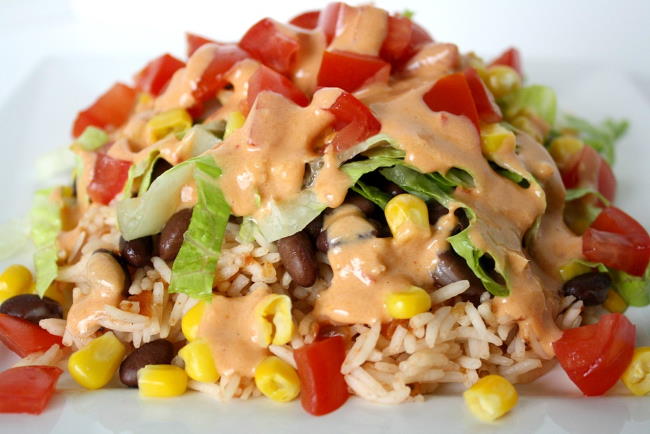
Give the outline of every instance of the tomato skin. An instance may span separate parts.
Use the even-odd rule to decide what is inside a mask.
[[[331,127],[337,132],[330,144],[337,153],[349,148],[378,133],[381,129],[381,124],[372,113],[369,108],[351,94],[344,92],[337,99],[331,107],[327,110],[336,117]]]
[[[610,313],[602,316],[597,324],[588,325],[564,331],[562,337],[557,341],[553,345],[558,360],[570,378],[586,396],[601,396],[614,386],[629,364],[633,355],[636,337],[636,328],[624,315],[617,313]]]
[[[259,69],[253,74],[249,80],[248,87],[247,102],[249,111],[253,105],[258,94],[263,91],[270,91],[278,93],[293,101],[295,103],[303,107],[307,106],[309,102],[305,94],[301,91],[286,77],[263,65],[261,65]]]
[[[117,82],[109,90],[102,95],[89,107],[83,110],[78,113],[73,125],[72,135],[75,138],[79,137],[88,126],[93,126],[104,129],[113,129],[122,125],[128,118],[135,103],[137,92],[132,88],[124,84]]]
[[[305,12],[295,17],[289,21],[289,24],[305,29],[310,30],[317,28],[320,16],[320,11],[318,10],[311,11]]]
[[[203,45],[210,43],[217,43],[216,41],[209,39],[199,35],[188,32],[186,32],[187,58],[191,57],[194,52]]]
[[[602,160],[599,170],[598,179],[598,183],[597,188],[600,193],[612,203],[615,199],[617,187],[617,181],[613,172],[609,164],[603,159]]]
[[[338,2],[334,2],[327,5],[322,11],[319,16],[317,28],[321,29],[325,35],[328,45],[332,40],[336,33],[337,25],[341,8],[344,3]]]
[[[140,91],[147,92],[157,97],[162,91],[173,75],[177,70],[184,67],[185,63],[174,57],[169,54],[165,54],[148,63],[143,69],[138,72],[134,78],[135,84],[135,88]]]
[[[430,35],[421,27],[410,19],[402,16],[388,16],[388,28],[387,35],[382,45],[380,52],[380,57],[392,64],[394,68],[398,69],[402,66],[425,44],[433,41]]]
[[[523,71],[520,53],[516,48],[512,47],[502,53],[501,55],[491,62],[489,66],[500,65],[508,66],[512,68],[519,73],[520,76],[523,76]]]
[[[643,226],[630,216],[616,207],[608,207],[603,210],[583,235],[583,254],[587,260],[594,262],[600,262],[609,267],[624,271],[635,276],[642,276],[647,268],[650,261],[650,236]]]
[[[437,112],[445,111],[455,115],[467,117],[475,126],[478,132],[479,128],[479,118],[469,85],[463,73],[456,73],[440,78],[432,87],[428,92],[424,94],[423,99],[432,111]]]
[[[337,51],[324,51],[322,60],[318,76],[318,86],[323,87],[338,87],[348,92],[352,92],[358,89],[365,84],[374,79],[381,81],[387,81],[390,71],[390,64],[378,57],[370,56],[347,52]]]
[[[239,43],[240,47],[250,53],[251,56],[281,74],[288,76],[292,71],[299,48],[299,44],[297,40],[287,35],[280,30],[280,24],[270,18],[266,18],[259,21],[248,30]]]
[[[63,371],[57,367],[49,366],[24,366],[9,369],[0,373],[0,413],[18,413],[41,414],[49,402],[54,392],[59,377]]]
[[[317,416],[327,414],[341,407],[347,400],[349,396],[346,382],[340,370],[345,357],[345,346],[344,339],[340,336],[335,336],[312,343],[295,350],[294,355],[301,384],[301,402],[304,409],[309,413]]]
[[[591,146],[585,145],[575,158],[575,161],[569,165],[568,169],[563,170],[561,174],[564,185],[568,189],[579,187],[592,187],[598,191],[611,202],[615,200],[617,185],[616,179],[609,165]],[[599,201],[598,206],[603,207],[606,205]]]
[[[8,348],[19,356],[23,358],[34,352],[45,351],[55,344],[62,345],[62,337],[52,335],[37,325],[22,319],[5,314],[0,314],[0,341]]]
[[[502,119],[502,114],[500,108],[496,103],[492,94],[487,88],[474,68],[468,68],[464,73],[474,101],[478,115],[481,121],[488,123],[500,122]]]
[[[88,186],[88,194],[93,201],[99,203],[106,205],[119,193],[121,192],[128,177],[128,173],[131,163],[127,161],[119,160],[113,158],[104,153],[98,153],[96,159],[93,176],[92,180]]]

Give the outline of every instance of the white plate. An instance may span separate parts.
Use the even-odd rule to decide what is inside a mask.
[[[32,432],[45,433],[187,433],[210,432],[246,433],[267,432],[283,433],[382,432],[498,432],[583,433],[650,432],[650,398],[633,398],[620,383],[604,398],[583,398],[559,368],[532,384],[519,388],[521,400],[513,412],[494,424],[480,424],[469,415],[457,390],[444,389],[424,402],[392,407],[372,404],[354,398],[337,412],[323,417],[313,417],[302,411],[299,404],[278,405],[265,399],[223,404],[195,392],[169,400],[139,399],[136,391],[116,387],[95,392],[82,392],[65,374],[48,409],[40,416],[0,415],[0,431],[10,433]],[[71,123],[77,111],[88,104],[118,77],[126,80],[142,59],[84,58],[53,58],[43,63],[16,89],[0,112],[3,157],[0,161],[0,185],[3,189],[0,223],[26,215],[33,191],[40,186],[35,177],[34,162],[39,155],[68,143]],[[592,120],[599,120],[607,116],[630,119],[631,127],[626,137],[620,142],[616,170],[619,182],[619,206],[631,213],[646,227],[650,227],[650,206],[647,202],[650,176],[646,166],[649,161],[650,106],[624,74],[618,71],[561,64],[539,64],[529,61],[526,66],[529,78],[556,88],[562,106]],[[629,314],[638,327],[639,344],[650,345],[650,309],[630,309]],[[0,346],[0,367],[7,367],[17,359],[4,348]],[[11,261],[29,264],[28,251],[24,251]]]

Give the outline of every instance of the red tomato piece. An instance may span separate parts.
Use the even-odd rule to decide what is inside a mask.
[[[475,103],[473,99],[471,90],[463,73],[455,73],[439,79],[423,97],[424,101],[433,112],[448,112],[455,115],[467,117],[475,126],[478,131],[479,127],[479,118]]]
[[[294,355],[301,384],[301,402],[304,409],[309,413],[317,416],[329,413],[341,407],[347,400],[349,395],[346,382],[340,370],[345,357],[345,344],[342,336],[335,336],[309,344],[295,350]]]
[[[290,24],[301,28],[311,30],[315,29],[318,25],[320,14],[320,10],[315,10],[303,13],[295,17],[289,21]]]
[[[519,73],[520,76],[523,76],[523,72],[520,53],[515,47],[511,47],[504,52],[491,63],[490,66],[497,65],[503,65],[508,66],[512,68]]]
[[[468,68],[464,73],[466,79],[476,106],[477,113],[481,121],[488,123],[493,123],[501,121],[502,117],[501,111],[499,107],[496,103],[492,94],[487,88],[474,68]]]
[[[95,163],[93,177],[87,189],[91,199],[95,202],[107,205],[117,194],[121,192],[128,177],[128,173],[131,163],[127,161],[119,160],[113,158],[104,153],[98,153]]]
[[[299,44],[297,40],[281,31],[280,24],[270,18],[266,18],[261,20],[250,28],[243,37],[239,43],[240,47],[250,53],[252,57],[280,73],[288,76],[292,70],[299,48]]]
[[[594,262],[600,262],[609,267],[624,271],[635,276],[642,276],[647,268],[650,261],[650,236],[643,226],[630,216],[616,207],[608,207],[603,210],[583,235],[583,254],[587,260]]]
[[[41,414],[49,402],[54,392],[59,377],[63,371],[57,367],[49,366],[23,366],[9,369],[0,373],[0,413],[18,413]]]
[[[121,83],[116,83],[105,93],[96,100],[91,106],[84,110],[79,112],[74,122],[72,134],[75,139],[82,134],[86,127],[91,126],[110,130],[121,126],[128,118],[134,105],[137,93],[133,88]]]
[[[600,193],[612,203],[615,199],[617,187],[617,182],[614,174],[609,164],[603,159],[602,159],[599,171],[598,178],[598,183],[597,188]]]
[[[216,41],[209,39],[199,35],[188,32],[186,34],[187,54],[187,58],[191,57],[194,52],[203,45],[210,43],[217,43]]]
[[[62,337],[52,335],[37,325],[25,320],[5,314],[0,314],[0,341],[8,348],[19,356],[24,357],[35,352],[45,351],[55,344],[62,345]]]
[[[421,27],[410,19],[402,16],[388,16],[388,29],[386,38],[383,43],[380,52],[380,57],[391,63],[394,67],[399,68],[407,61],[425,44],[433,41],[430,35]]]
[[[134,78],[135,84],[135,88],[140,91],[147,92],[155,96],[159,95],[177,70],[184,67],[185,63],[174,57],[169,54],[164,54],[147,64]]]
[[[332,106],[328,109],[335,117],[332,127],[337,133],[330,143],[336,152],[339,152],[349,148],[378,133],[381,129],[381,124],[372,113],[369,108],[351,94],[344,92],[337,99]]]
[[[636,327],[623,315],[616,312],[602,316],[597,324],[588,325],[564,331],[562,337],[557,341],[553,345],[558,360],[570,378],[586,396],[598,396],[607,392],[619,379],[632,359],[635,345],[636,333]]]
[[[356,90],[373,79],[387,81],[390,70],[390,64],[378,57],[370,56],[347,52],[335,51],[324,51],[322,60],[318,76],[318,86],[325,87],[338,87],[348,92],[352,92]]]
[[[578,187],[592,187],[596,189],[606,198],[610,201],[614,201],[616,192],[617,184],[616,179],[609,165],[591,146],[585,145],[575,158],[575,162],[569,165],[569,169],[565,170],[561,173],[563,182],[566,188],[570,189]],[[599,201],[599,206],[603,207],[606,206]]]
[[[318,22],[317,27],[322,30],[326,37],[327,43],[330,43],[336,33],[337,25],[342,4],[344,3],[338,2],[334,2],[327,5],[320,14]]]
[[[253,74],[249,80],[247,97],[248,109],[252,108],[256,98],[259,93],[265,91],[270,91],[278,93],[284,96],[299,105],[304,107],[308,105],[309,101],[303,92],[298,89],[289,79],[284,76],[265,66],[261,65],[259,69]]]

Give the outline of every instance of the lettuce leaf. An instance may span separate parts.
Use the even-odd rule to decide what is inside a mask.
[[[92,126],[88,126],[78,138],[75,142],[77,144],[83,149],[87,151],[93,151],[109,142],[109,137],[107,133],[103,130],[99,128]]]
[[[384,209],[387,203],[391,198],[389,194],[376,187],[372,185],[367,184],[360,179],[351,189],[355,192],[379,206],[380,208]]]
[[[530,85],[519,89],[503,98],[501,102],[505,108],[506,118],[512,118],[525,109],[531,110],[535,114],[543,119],[552,127],[555,122],[557,106],[557,100],[555,92],[551,88],[540,85]]]
[[[143,177],[140,188],[142,191],[142,186],[145,182],[144,179],[148,174],[149,180],[155,164],[159,157],[159,150],[154,150],[149,154],[148,158],[142,160],[135,164],[131,165],[128,171],[128,176],[123,189],[122,196],[124,198],[131,198],[133,195],[133,184],[136,179]]]
[[[642,277],[633,276],[625,272],[608,267],[603,264],[579,259],[574,262],[596,269],[600,272],[608,273],[612,280],[613,287],[626,302],[630,306],[641,307],[650,305],[650,267],[649,265]]]
[[[380,172],[385,178],[399,186],[406,191],[419,197],[424,200],[433,199],[444,206],[448,206],[451,201],[450,192],[443,189],[446,185],[441,186],[438,182],[438,178],[431,174],[423,174],[402,164],[399,164],[392,167],[381,169]]]
[[[607,206],[610,206],[610,201],[606,198],[597,190],[593,187],[582,187],[578,188],[570,189],[566,190],[565,199],[567,202],[581,198],[590,194],[593,194]]]
[[[35,194],[30,216],[31,220],[31,237],[36,248],[34,255],[34,262],[36,273],[36,291],[41,297],[56,278],[58,271],[57,262],[58,256],[57,237],[61,229],[61,203],[50,199],[55,189],[44,189],[36,192]]]
[[[595,149],[611,166],[615,161],[615,142],[623,136],[629,127],[629,123],[625,120],[619,120],[607,119],[599,125],[594,125],[584,119],[571,115],[564,115],[564,127],[577,131],[584,142]]]

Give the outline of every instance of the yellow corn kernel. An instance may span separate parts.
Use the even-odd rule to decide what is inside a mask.
[[[254,377],[257,388],[266,396],[271,399],[278,402],[287,402],[296,398],[300,392],[300,381],[296,371],[291,365],[275,356],[269,356],[256,366]]]
[[[112,378],[119,367],[126,351],[124,345],[114,336],[112,332],[108,332],[101,336],[91,341],[88,345],[72,354],[69,359],[68,364],[68,369],[72,377],[82,386],[88,389],[98,389],[106,385]]]
[[[147,134],[151,143],[154,143],[172,133],[180,132],[190,128],[192,125],[192,118],[185,109],[177,108],[156,115],[149,120],[146,125]]]
[[[625,300],[614,290],[610,289],[608,292],[607,297],[603,305],[604,308],[613,313],[624,313],[628,306]]]
[[[409,194],[401,194],[392,198],[387,204],[385,208],[385,216],[394,238],[401,240],[407,240],[417,236],[426,237],[430,235],[430,230],[428,214],[428,210],[425,202],[416,196]]]
[[[32,275],[29,269],[22,265],[11,265],[4,270],[0,275],[0,303],[4,302],[7,299],[21,294],[30,292],[30,286],[32,283]]]
[[[428,311],[431,307],[431,299],[428,293],[420,287],[412,286],[405,291],[394,292],[389,294],[386,300],[386,307],[391,317],[397,319],[409,319],[418,314]]]
[[[233,111],[228,114],[226,121],[226,125],[224,134],[223,138],[225,139],[229,137],[233,132],[239,129],[244,125],[245,121],[245,117],[241,112],[237,111]]]
[[[564,168],[574,160],[576,155],[583,149],[584,143],[576,137],[568,135],[562,135],[552,140],[549,149],[549,151],[559,168]]]
[[[198,332],[199,325],[204,314],[206,306],[205,302],[199,302],[183,316],[181,325],[182,331],[186,339],[191,342],[196,339]]]
[[[545,131],[543,129],[538,123],[534,122],[528,114],[520,114],[511,119],[510,122],[513,126],[522,131],[528,134],[536,140],[537,142],[542,143],[544,139],[545,135]]]
[[[209,345],[201,339],[197,339],[184,346],[178,353],[185,363],[185,370],[188,376],[194,380],[207,383],[213,383],[217,381],[220,376],[215,364]]]
[[[151,104],[152,102],[153,104],[153,97],[150,93],[146,92],[140,92],[137,97],[137,104],[146,106]]]
[[[260,340],[259,344],[264,347],[271,344],[276,345],[283,345],[289,342],[292,338],[294,327],[291,311],[292,307],[291,299],[287,295],[270,294],[262,299],[256,306],[254,312]]]
[[[650,393],[650,347],[638,347],[635,350],[632,360],[623,374],[621,378],[624,383],[633,394],[639,396],[643,396]]]
[[[496,65],[488,67],[485,82],[487,86],[494,96],[496,98],[500,98],[520,88],[521,86],[521,78],[517,72],[513,68],[503,65]]]
[[[184,394],[187,388],[188,377],[185,371],[179,367],[174,365],[148,365],[138,371],[138,385],[140,397],[157,397],[162,398],[178,396]]]
[[[572,279],[577,276],[590,272],[591,268],[585,265],[575,261],[566,264],[560,267],[559,271],[562,278],[565,282]]]
[[[480,131],[483,153],[487,155],[491,155],[501,151],[514,151],[516,139],[514,133],[497,123],[482,126]]]
[[[498,375],[489,375],[482,378],[470,388],[464,392],[464,397],[466,404],[471,412],[479,419],[483,421],[488,422],[495,420],[508,412],[517,404],[518,398],[518,394],[514,386],[506,379]]]

